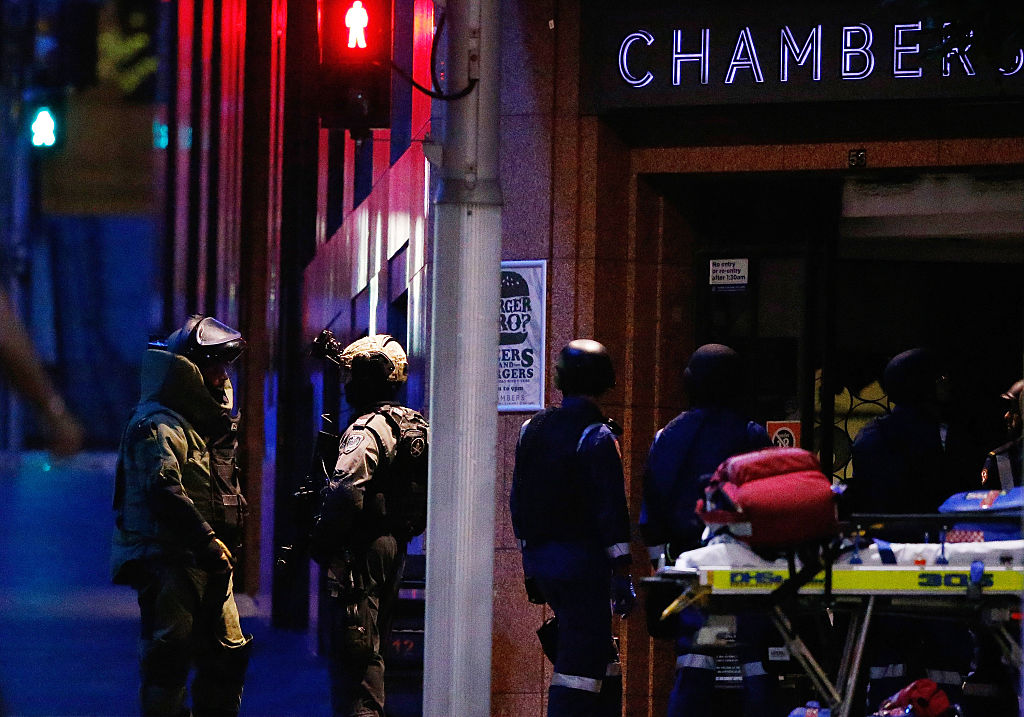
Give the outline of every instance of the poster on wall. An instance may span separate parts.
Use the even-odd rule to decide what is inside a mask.
[[[544,368],[546,283],[546,260],[541,260],[502,262],[500,296],[500,332],[498,374],[498,411],[536,411],[544,408]]]

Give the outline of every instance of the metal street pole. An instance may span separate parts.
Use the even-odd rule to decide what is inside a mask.
[[[467,97],[447,103],[442,153],[442,176],[436,201],[433,274],[430,385],[430,418],[432,425],[427,544],[424,680],[424,717],[485,717],[490,714],[490,693],[497,414],[497,367],[502,198],[498,174],[499,0],[448,0],[446,16],[448,39],[448,90],[465,87],[476,78],[477,86]]]

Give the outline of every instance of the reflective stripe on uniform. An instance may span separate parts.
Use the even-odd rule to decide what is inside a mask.
[[[741,666],[741,672],[744,677],[752,677],[763,676],[767,674],[762,662],[758,661],[753,662],[743,663]]]
[[[603,680],[573,675],[567,675],[555,672],[552,676],[551,682],[551,686],[558,686],[567,688],[595,693],[600,693]]]
[[[606,669],[605,677],[614,677],[612,678],[621,677],[622,672],[621,669],[621,663],[617,662],[609,663]]]
[[[607,554],[611,560],[615,560],[616,558],[630,554],[630,547],[628,543],[619,543],[609,546],[606,550]]]
[[[881,679],[889,677],[904,677],[906,668],[903,663],[880,666],[872,666],[870,669],[870,679]]]
[[[963,682],[962,676],[957,671],[940,670],[926,669],[926,677],[939,684],[952,685],[960,686]]]
[[[687,668],[692,669],[715,670],[715,661],[712,656],[700,653],[690,653],[677,657],[676,670]]]

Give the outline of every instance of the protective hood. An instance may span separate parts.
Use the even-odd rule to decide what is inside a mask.
[[[937,403],[936,382],[940,375],[938,364],[932,354],[924,349],[916,348],[902,352],[889,361],[884,371],[882,384],[891,402],[898,404],[903,403],[919,405]]]
[[[683,375],[684,380],[691,402],[695,406],[716,406],[725,407],[732,406],[739,402],[743,390],[741,365],[738,354],[730,347],[720,344],[705,344],[697,349],[691,357]]]
[[[226,381],[224,398],[219,401],[208,390],[198,367],[186,357],[159,349],[148,349],[144,357],[141,371],[142,379],[142,402],[155,401],[180,414],[200,430],[209,430],[218,425],[231,414],[233,407],[233,392],[230,381]]]

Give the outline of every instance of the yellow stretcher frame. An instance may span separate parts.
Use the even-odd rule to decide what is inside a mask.
[[[833,567],[830,601],[851,609],[851,618],[844,643],[843,656],[835,680],[831,679],[797,633],[790,618],[780,606],[769,602],[772,618],[787,647],[831,709],[834,717],[849,717],[861,673],[861,664],[872,619],[882,599],[884,610],[919,612],[932,609],[984,611],[984,621],[992,630],[1004,652],[1019,671],[1022,664],[1021,647],[1005,628],[1011,614],[1020,611],[1020,600],[1024,590],[1024,570],[1008,566],[986,567],[979,584],[970,583],[970,565],[936,566],[845,565]],[[676,584],[683,592],[663,613],[664,618],[697,600],[707,601],[709,606],[756,602],[765,608],[764,599],[791,576],[786,568],[707,566],[699,568],[662,568],[654,578],[646,578],[644,582]],[[824,572],[799,590],[798,598],[815,600],[825,592]]]
[[[879,565],[834,566],[832,573],[832,594],[900,596],[907,595],[965,595],[970,585],[970,566],[932,566],[918,567]],[[689,569],[665,568],[661,574],[667,577],[674,575],[696,577],[699,585],[711,588],[711,594],[769,594],[790,576],[788,569],[715,567],[709,567]],[[980,587],[986,594],[1021,594],[1024,590],[1024,571],[1000,566],[985,569]],[[823,593],[825,580],[823,572],[800,590],[801,594]]]

